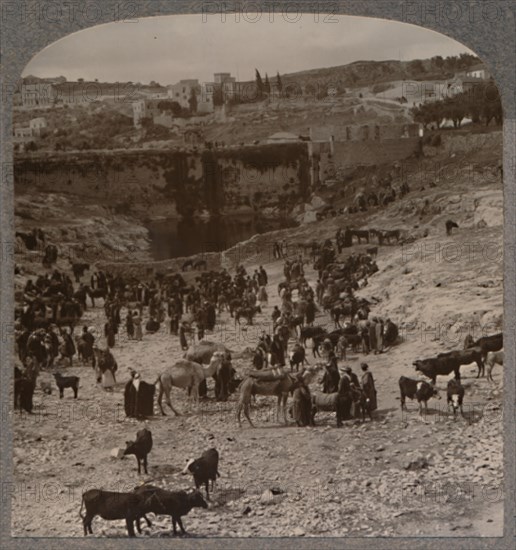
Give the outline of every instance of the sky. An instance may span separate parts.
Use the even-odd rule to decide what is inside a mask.
[[[219,15],[207,15],[204,22],[201,14],[142,18],[134,22],[121,22],[104,24],[74,33],[50,45],[34,56],[23,71],[22,76],[32,75],[42,77],[64,76],[69,80],[86,79],[113,82],[133,81],[145,84],[153,80],[163,85],[172,84],[182,79],[197,78],[201,81],[212,81],[214,72],[230,72],[241,81],[254,80],[254,69],[258,68],[262,75],[284,74],[304,70],[343,65],[360,60],[403,60],[474,53],[460,43],[441,34],[412,25],[379,19],[338,15],[333,16],[335,23],[324,22],[324,14],[316,22],[313,14],[300,14],[300,19],[294,23],[285,21],[282,14],[275,14],[271,23],[269,13],[247,15],[258,20],[252,24],[242,18],[236,23],[234,14],[228,14],[224,23]]]

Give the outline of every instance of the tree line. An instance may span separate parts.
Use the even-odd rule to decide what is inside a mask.
[[[488,81],[476,83],[456,95],[432,102],[428,102],[412,108],[411,112],[416,122],[422,123],[425,128],[432,124],[438,129],[445,119],[451,120],[455,128],[460,128],[464,118],[470,118],[473,123],[482,123],[487,126],[493,119],[497,125],[501,125],[503,120],[503,111],[499,92],[492,79]]]

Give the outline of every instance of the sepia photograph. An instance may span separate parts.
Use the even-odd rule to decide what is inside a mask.
[[[67,35],[39,51],[25,67],[12,95],[14,203],[14,324],[13,337],[11,536],[16,537],[169,538],[181,543],[188,538],[327,537],[502,537],[504,532],[503,405],[504,392],[503,115],[500,93],[490,68],[476,52],[444,34],[406,23],[369,17],[308,13],[203,13],[192,15],[165,15],[97,25]]]

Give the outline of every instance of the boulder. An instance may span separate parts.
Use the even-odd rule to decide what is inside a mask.
[[[311,200],[310,205],[314,208],[321,208],[327,205],[327,203],[320,197],[316,195],[314,195]]]
[[[302,223],[309,223],[317,221],[316,211],[310,211],[309,212],[305,212],[305,213],[302,218]]]
[[[120,459],[121,458],[124,456],[124,449],[118,447],[114,447],[110,452],[110,456],[116,458]]]

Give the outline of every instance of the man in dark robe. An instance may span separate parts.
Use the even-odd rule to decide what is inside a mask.
[[[155,384],[149,384],[140,379],[140,375],[134,371],[131,371],[131,378],[127,383],[124,392],[124,408],[126,416],[135,418],[153,416],[153,407],[155,388]]]
[[[338,391],[340,376],[335,355],[333,352],[330,352],[328,359],[330,360],[328,362],[325,366],[325,372],[323,376],[322,382],[323,388],[323,393],[334,393]]]
[[[399,333],[398,328],[390,319],[387,319],[384,329],[384,334],[383,339],[384,343],[388,346],[392,345],[396,342]]]
[[[105,325],[104,329],[104,333],[106,338],[107,346],[111,348],[115,346],[115,335],[116,333],[115,328],[112,321],[110,319]]]
[[[368,365],[365,363],[361,363],[361,368],[363,372],[361,379],[361,385],[366,397],[369,401],[369,408],[372,412],[377,409],[377,393],[375,387],[374,379],[372,373],[368,369]]]
[[[342,421],[350,418],[352,402],[351,384],[350,377],[345,373],[339,380],[337,391],[338,391],[337,406],[336,417],[337,415],[337,425],[338,427],[342,426]]]
[[[187,340],[186,333],[189,332],[189,328],[185,322],[182,322],[180,326],[179,331],[179,335],[180,343],[182,350],[187,350],[188,348],[188,344]]]

